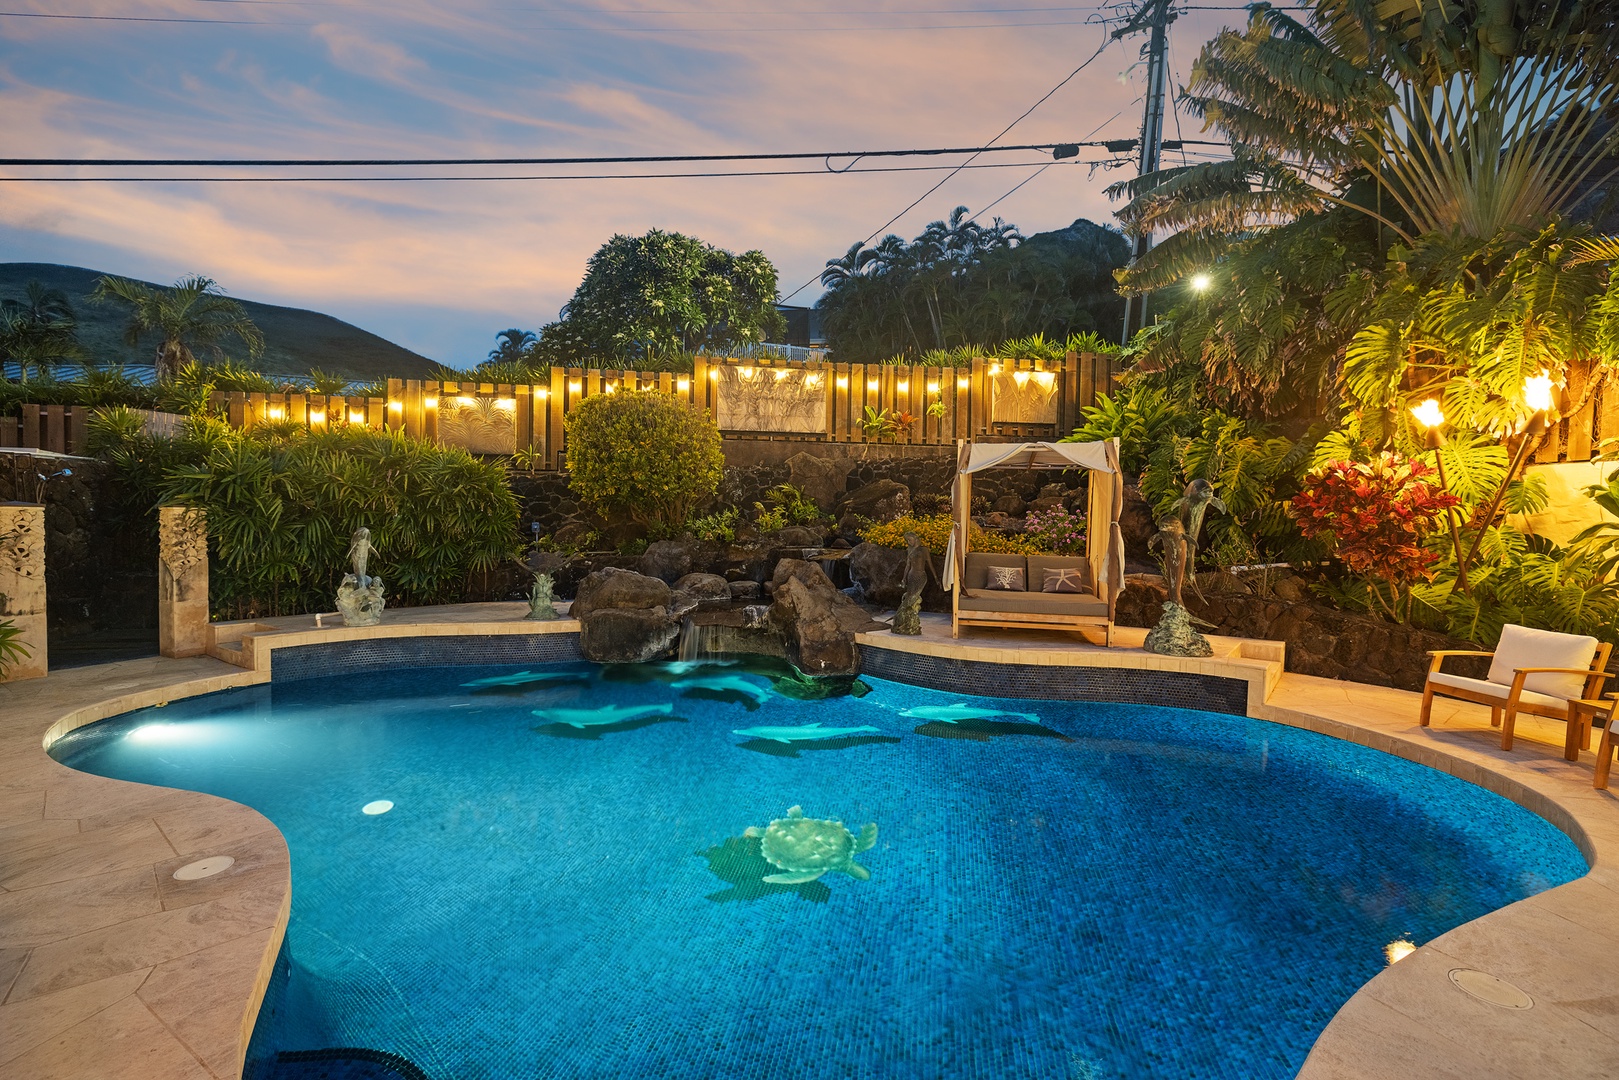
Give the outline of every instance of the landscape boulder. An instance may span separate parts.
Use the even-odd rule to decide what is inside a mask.
[[[688,536],[680,539],[657,541],[649,544],[641,556],[637,568],[643,574],[660,579],[671,584],[692,573],[707,572],[722,558],[716,546],[704,543]]]
[[[802,549],[807,548],[819,548],[824,546],[825,538],[821,530],[798,525],[784,527],[775,536],[776,545],[780,548]]]
[[[731,598],[731,590],[728,582],[723,577],[708,573],[699,572],[685,575],[674,582],[674,591],[678,594],[684,594],[695,600],[698,605],[706,607],[729,605]]]
[[[1006,494],[997,499],[993,505],[993,511],[1013,517],[1021,517],[1026,513],[1028,505],[1021,496],[1014,494]]]
[[[905,549],[884,547],[869,543],[861,543],[852,549],[847,561],[851,581],[860,588],[860,594],[866,602],[889,609],[897,608],[904,592],[904,581],[907,565],[907,553]],[[922,593],[922,611],[950,611],[950,596],[941,588],[939,575],[942,568],[942,556],[933,555],[931,559],[934,571]]]
[[[876,522],[884,522],[911,513],[910,489],[904,484],[888,479],[880,479],[856,489],[839,502],[837,509],[839,519],[851,514]]]
[[[815,676],[859,674],[860,654],[854,640],[855,634],[884,627],[839,590],[818,565],[800,560],[781,559],[771,583],[773,602],[769,610],[769,623],[783,634],[788,660],[803,673]]]
[[[786,464],[789,470],[788,483],[811,497],[823,511],[832,512],[846,489],[846,467],[838,462],[805,452],[801,452],[787,459]]]
[[[580,649],[586,659],[601,663],[637,663],[671,656],[681,627],[673,612],[675,596],[667,583],[655,577],[616,568],[605,568],[592,573],[581,582],[569,614],[581,622]]]

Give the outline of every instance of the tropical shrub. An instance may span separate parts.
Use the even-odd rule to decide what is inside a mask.
[[[727,507],[712,514],[691,518],[686,527],[696,539],[706,542],[729,543],[735,539],[735,527],[740,515],[736,507]]]
[[[1087,442],[1118,438],[1121,468],[1128,474],[1139,476],[1147,467],[1151,452],[1173,435],[1188,436],[1197,431],[1200,412],[1174,400],[1162,390],[1133,384],[1114,395],[1098,394],[1095,404],[1082,409],[1084,422],[1061,441],[1068,442]]]
[[[766,504],[780,509],[787,524],[812,526],[824,523],[827,517],[811,496],[791,484],[783,483],[772,488],[766,495]]]
[[[912,532],[932,553],[941,555],[946,551],[953,519],[946,514],[921,517],[904,515],[887,522],[874,523],[862,529],[858,534],[862,540],[881,547],[906,548],[905,532]],[[1039,554],[1050,549],[1043,548],[1036,539],[1026,536],[1016,536],[985,530],[973,522],[969,536],[970,551],[1012,554]]]
[[[717,427],[705,410],[661,392],[651,390],[600,395],[584,399],[566,418],[567,465],[570,487],[605,515],[620,515],[643,524],[683,525],[693,506],[717,490],[723,464],[722,441]]]
[[[1062,507],[1056,507],[1050,510],[1029,512],[1025,521],[1025,531],[1043,550],[1065,555],[1084,554],[1087,542],[1087,523],[1085,515],[1075,514]]]
[[[117,472],[127,499],[148,509],[158,503],[186,505],[206,511],[209,532],[211,600],[217,616],[248,617],[328,610],[348,565],[347,552],[353,530],[368,526],[378,553],[370,566],[387,583],[389,604],[443,603],[461,598],[470,571],[489,569],[518,553],[518,509],[500,465],[399,433],[352,427],[320,432],[269,424],[241,433],[213,420],[193,419],[177,439],[152,438],[132,429],[128,416],[112,412],[91,420],[94,441]]]
[[[1368,580],[1376,604],[1397,619],[1401,590],[1414,580],[1428,578],[1441,555],[1424,544],[1429,535],[1442,525],[1442,516],[1460,504],[1458,499],[1429,482],[1435,471],[1423,463],[1386,452],[1370,463],[1333,462],[1307,479],[1306,486],[1292,499],[1291,512],[1306,538],[1323,538],[1333,552],[1352,572]],[[1376,583],[1386,584],[1389,593],[1385,596]]]
[[[14,664],[26,658],[30,655],[27,649],[21,642],[22,630],[11,620],[0,619],[0,676],[4,675],[7,669]],[[0,596],[0,604],[4,598]]]

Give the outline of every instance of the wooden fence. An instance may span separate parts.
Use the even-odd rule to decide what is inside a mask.
[[[548,385],[388,380],[386,396],[369,398],[299,394],[215,393],[214,403],[236,427],[287,421],[317,428],[349,423],[391,429],[488,454],[523,454],[535,469],[554,470],[564,465],[565,416],[583,400],[600,394],[653,389],[693,402],[711,412],[727,438],[818,443],[882,443],[908,445],[952,445],[959,439],[1063,437],[1081,421],[1081,410],[1111,388],[1115,369],[1111,355],[1070,353],[1060,362],[977,359],[963,368],[699,358],[691,374],[553,367]],[[862,426],[869,412],[914,417],[903,433],[883,439]]]
[[[22,404],[20,416],[0,416],[0,448],[16,447],[36,449],[65,454],[86,454],[86,423],[92,408],[84,406]]]

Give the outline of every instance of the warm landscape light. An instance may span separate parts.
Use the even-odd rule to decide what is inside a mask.
[[[970,388],[970,377],[957,377],[957,384],[958,390],[966,390]]]
[[[516,407],[516,402],[514,398],[499,398],[495,403],[497,408],[507,411],[514,411]]]
[[[822,379],[821,374],[812,372],[806,375],[804,381],[804,385],[808,388],[812,389],[817,388],[821,385]]]
[[[711,368],[708,373],[708,378],[711,380],[718,380],[720,376],[720,372],[718,368]]]
[[[548,388],[542,387],[538,387],[534,389],[534,396],[539,399],[543,400],[549,398],[549,392]]]
[[[475,405],[475,399],[469,396],[460,396],[456,398],[457,404],[464,407],[469,407]]]
[[[785,368],[775,369],[774,376],[778,382],[786,378],[790,373],[788,369]]]
[[[1030,377],[1030,372],[1020,370],[1013,373],[1013,379],[1015,384],[1020,388],[1026,385]]]
[[[438,405],[438,399],[434,397],[425,398],[423,403],[425,408],[431,410],[435,410]]]
[[[581,392],[582,388],[582,383],[577,380],[569,382],[569,389],[571,393],[577,394]]]
[[[282,420],[285,414],[283,408],[279,406],[272,406],[267,409],[267,415],[270,420]]]
[[[1533,412],[1548,412],[1552,405],[1552,382],[1547,369],[1542,368],[1539,376],[1526,378],[1524,382],[1524,400],[1527,407]]]
[[[1414,943],[1403,939],[1394,941],[1385,946],[1384,950],[1387,963],[1391,965],[1408,956],[1418,948]]]
[[[677,390],[682,393],[690,391],[690,378],[682,377],[676,380]]]
[[[868,379],[867,386],[868,391],[874,392],[879,389],[879,380],[875,379]]]
[[[401,412],[403,407],[403,403],[397,400],[393,400],[388,402],[389,411],[397,412]]]
[[[1034,377],[1037,383],[1045,390],[1049,390],[1053,387],[1055,380],[1055,372],[1041,371],[1035,373]]]
[[[940,388],[939,382],[935,381],[931,381],[926,384],[926,392],[930,394],[935,394],[939,392]]]
[[[1437,399],[1429,398],[1418,405],[1410,408],[1410,412],[1420,425],[1425,428],[1434,428],[1443,425],[1445,418]]]
[[[366,418],[363,412],[351,411],[349,415],[349,420],[351,424],[363,424]]]
[[[308,415],[310,424],[324,424],[326,417],[326,413],[322,410],[311,410]]]
[[[604,388],[605,393],[610,394],[615,393],[617,389],[617,384],[609,381]]]
[[[909,386],[908,380],[902,380],[897,383],[897,390],[901,393],[907,393]]]
[[[1194,291],[1201,292],[1209,288],[1212,283],[1211,277],[1206,273],[1198,273],[1191,276],[1189,284]]]
[[[740,378],[745,381],[751,381],[755,375],[755,369],[752,367],[740,367],[738,371]]]
[[[990,367],[989,374],[993,375],[997,375],[1001,374],[1003,369],[1001,365],[995,364]]]

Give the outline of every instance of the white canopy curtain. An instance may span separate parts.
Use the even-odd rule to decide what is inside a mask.
[[[1030,469],[1055,470],[1082,468],[1090,471],[1086,556],[1090,559],[1094,580],[1106,587],[1108,597],[1116,596],[1123,584],[1124,546],[1119,521],[1123,503],[1123,481],[1119,464],[1117,439],[1091,442],[1063,443],[958,443],[958,470],[953,489],[954,522],[946,554],[943,587],[951,589],[964,569],[971,513],[971,474],[989,469]]]

